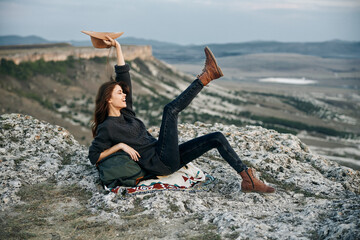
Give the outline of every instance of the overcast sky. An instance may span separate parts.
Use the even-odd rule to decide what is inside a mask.
[[[185,44],[223,43],[259,40],[273,40],[285,42],[291,41],[302,42],[331,40],[335,39],[355,41],[360,41],[360,0],[126,0],[111,0],[105,1],[91,0],[0,0],[0,35],[18,35],[22,36],[35,35],[51,40],[63,41],[72,40],[85,40],[89,38],[80,32],[81,30],[104,31],[122,31],[126,33],[122,36],[143,38]]]

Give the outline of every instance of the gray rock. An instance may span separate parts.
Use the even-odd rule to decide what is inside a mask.
[[[186,191],[168,191],[131,196],[111,193],[105,194],[99,184],[97,170],[92,166],[87,158],[88,148],[79,144],[68,131],[61,127],[52,125],[25,115],[15,114],[6,114],[1,116],[0,177],[1,183],[0,194],[2,210],[21,202],[19,195],[21,188],[34,184],[52,181],[64,186],[75,184],[93,193],[86,207],[95,214],[97,221],[111,221],[120,224],[127,223],[124,214],[133,213],[134,216],[149,216],[158,222],[178,231],[164,232],[164,238],[185,238],[194,229],[209,225],[221,238],[256,239],[331,239],[336,238],[355,239],[360,237],[360,173],[311,153],[307,146],[295,136],[288,134],[281,134],[275,131],[256,126],[237,127],[218,124],[213,125],[201,123],[179,125],[180,143],[213,131],[219,131],[224,134],[243,161],[254,168],[257,176],[277,189],[276,194],[241,193],[241,177],[224,161],[216,150],[212,150],[197,159],[194,163],[217,180],[210,184],[208,190],[194,192]],[[150,128],[150,132],[157,138],[160,128]]]

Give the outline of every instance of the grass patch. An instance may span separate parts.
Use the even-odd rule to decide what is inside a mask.
[[[26,160],[26,157],[21,156],[21,157],[14,159],[14,162],[16,166],[19,166],[22,161]]]
[[[287,128],[282,127],[273,125],[274,124],[265,124],[262,126],[268,129],[272,129],[280,133],[287,133],[295,135],[297,135],[298,131]]]
[[[11,142],[19,142],[19,139],[17,138],[18,137],[12,136],[9,138]]]
[[[117,226],[116,230],[122,232],[126,232],[130,230],[130,231],[136,229],[140,229],[142,228],[151,226],[152,224],[156,224],[157,219],[154,218],[154,216],[145,214],[130,218],[128,217],[122,218],[126,220],[126,224],[123,224],[119,226]]]
[[[316,106],[310,102],[305,101],[294,97],[288,97],[288,99],[283,101],[285,103],[292,106],[300,111],[301,111],[309,115],[314,114],[318,112],[323,108]]]
[[[62,158],[61,164],[64,165],[70,165],[71,163],[71,154],[67,154],[66,152],[62,152],[59,154]]]
[[[321,109],[321,107],[315,105],[310,102],[300,99],[296,97],[282,95],[270,93],[253,92],[243,91],[235,91],[235,94],[238,96],[245,94],[249,94],[253,96],[258,95],[258,96],[271,97],[277,98],[282,100],[282,102],[291,106],[292,106],[300,111],[310,115],[319,112]]]
[[[163,77],[160,77],[161,82],[166,84],[167,85],[172,87],[176,89],[180,89],[179,88],[176,84],[175,82],[168,80]]]
[[[143,60],[139,58],[136,58],[133,62],[140,68],[139,72],[145,75],[149,76],[153,75],[152,74],[150,70]]]
[[[123,218],[127,219],[131,219],[136,215],[146,210],[145,209],[142,205],[141,206],[142,200],[141,198],[135,198],[133,204],[134,206],[135,207],[129,210],[125,213],[123,214]]]
[[[33,100],[37,102],[44,107],[50,110],[55,111],[56,111],[56,108],[52,102],[48,99],[37,94],[38,93],[30,92],[25,92],[21,90],[15,89],[14,92],[18,95],[22,97],[24,97]]]
[[[221,240],[221,236],[219,234],[212,232],[208,232],[191,238],[189,239],[193,240]]]
[[[0,231],[0,235],[1,239],[30,239],[28,238],[36,237],[36,234],[31,233],[24,229],[20,220],[16,219],[10,218],[6,215],[0,218],[0,226],[1,230]]]
[[[61,226],[62,230],[61,234],[63,238],[68,237],[75,231],[71,226],[82,224],[83,229],[87,217],[93,216],[85,207],[92,194],[82,189],[75,185],[60,187],[56,186],[52,180],[47,183],[43,183],[34,185],[24,185],[19,192],[20,199],[23,203],[0,212],[0,219],[1,239],[28,239],[34,237],[42,239],[47,239],[59,231],[58,227]],[[65,208],[55,206],[62,204]],[[90,222],[91,227],[93,227]]]
[[[198,213],[195,213],[184,219],[184,224],[189,223],[191,223],[193,227],[192,231],[196,232],[194,236],[193,233],[186,234],[182,234],[180,231],[177,236],[181,239],[201,239],[205,240],[210,239],[215,239],[213,240],[221,239],[221,236],[216,232],[218,227],[214,224],[209,223],[205,224],[202,223],[203,219],[204,216]]]
[[[233,232],[229,234],[226,234],[225,236],[226,238],[233,239],[237,239],[238,238],[240,234],[237,232]]]
[[[215,97],[221,99],[222,102],[227,102],[238,106],[243,105],[245,105],[249,103],[242,100],[236,98],[232,98],[226,97],[216,93],[212,92],[207,92],[203,94],[213,97]]]
[[[169,205],[169,207],[172,212],[176,212],[180,211],[180,208],[175,204],[170,202]]]
[[[318,126],[311,126],[300,122],[283,119],[280,118],[251,115],[250,118],[254,120],[261,121],[265,127],[270,125],[272,129],[273,128],[277,125],[283,126],[289,128],[299,130],[305,130],[309,132],[314,132],[330,136],[336,136],[346,138],[354,138],[357,136],[353,133],[338,131],[331,128],[330,128]]]
[[[89,60],[94,62],[98,64],[106,64],[108,62],[107,57],[100,57],[96,56],[94,57],[89,59]]]
[[[217,228],[216,225],[210,224],[206,225],[202,225],[198,231],[200,234],[189,238],[189,239],[194,240],[221,240],[221,236],[217,233],[215,232]]]
[[[72,84],[72,80],[67,77],[62,77],[64,78],[57,79],[58,82],[66,86],[70,86]]]
[[[9,130],[13,128],[13,125],[5,123],[5,124],[2,125],[2,128],[5,130]]]
[[[66,186],[62,188],[56,187],[55,182],[50,181],[46,183],[37,184],[37,185],[24,186],[19,193],[21,200],[27,202],[31,202],[32,204],[36,204],[45,201],[50,201],[54,198],[69,196],[74,197],[80,201],[87,201],[91,197],[92,193],[86,191],[75,185]]]
[[[12,76],[20,80],[26,80],[31,78],[38,74],[45,75],[51,75],[55,73],[66,73],[69,68],[74,68],[76,60],[70,55],[67,60],[63,61],[45,61],[42,59],[33,62],[27,61],[29,62],[21,62],[18,66],[11,60],[1,59],[0,69],[0,73],[3,74]]]

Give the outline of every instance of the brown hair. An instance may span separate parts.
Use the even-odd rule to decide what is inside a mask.
[[[111,97],[112,92],[115,86],[118,85],[122,88],[125,94],[129,93],[128,88],[128,87],[125,83],[121,82],[117,82],[113,80],[110,80],[110,81],[103,83],[100,87],[97,94],[95,104],[94,118],[92,122],[92,127],[91,125],[93,137],[97,136],[96,135],[97,129],[99,125],[100,124],[105,121],[106,117],[107,119],[109,109],[108,102]]]

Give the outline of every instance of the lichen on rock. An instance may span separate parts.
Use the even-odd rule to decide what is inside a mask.
[[[281,134],[275,131],[256,126],[237,127],[233,125],[195,123],[191,124],[178,124],[180,143],[211,132],[222,132],[240,157],[246,164],[254,168],[258,177],[276,188],[278,192],[271,194],[241,193],[241,177],[224,161],[216,150],[211,150],[193,162],[204,171],[213,176],[216,180],[207,191],[190,192],[186,191],[168,191],[130,196],[105,192],[100,186],[96,169],[92,166],[87,158],[88,148],[79,144],[66,129],[20,114],[3,114],[0,123],[0,174],[1,184],[0,195],[2,211],[22,203],[19,193],[25,188],[38,184],[54,183],[58,186],[66,187],[74,185],[91,193],[86,206],[90,213],[86,221],[90,222],[109,223],[114,222],[119,226],[123,226],[121,231],[131,234],[138,232],[159,238],[189,238],[201,235],[225,239],[244,238],[285,239],[328,239],[340,237],[347,239],[355,239],[360,237],[360,199],[359,195],[360,173],[311,153],[305,144],[292,134]],[[154,137],[158,136],[159,128],[148,129]],[[128,223],[134,221],[143,223],[145,227]]]

